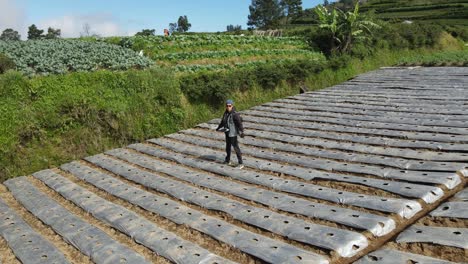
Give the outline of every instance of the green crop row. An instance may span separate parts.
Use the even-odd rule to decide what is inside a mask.
[[[133,41],[142,41],[150,43],[157,43],[161,44],[166,43],[182,43],[186,44],[211,43],[222,43],[226,42],[233,43],[244,43],[267,42],[271,42],[275,43],[284,42],[295,42],[303,40],[297,37],[277,37],[255,36],[251,35],[247,36],[235,35],[226,35],[204,34],[198,34],[196,35],[183,35],[161,36],[143,36],[125,37],[120,39],[124,41],[128,40]],[[108,38],[108,40],[117,40],[120,38]]]
[[[92,42],[76,40],[63,40],[14,41],[0,41],[0,53],[4,54],[14,61],[17,70],[22,72],[27,75],[42,74],[62,74],[68,72],[81,72],[92,71],[100,69],[121,70],[125,70],[133,68],[144,68],[149,66],[154,63],[147,58],[139,55],[132,50],[101,42]]]
[[[247,68],[252,69],[267,64],[280,64],[291,63],[295,61],[303,60],[314,61],[312,62],[322,63],[326,61],[325,57],[321,54],[317,53],[315,57],[304,57],[296,59],[283,59],[261,60],[251,61],[239,63],[229,64],[203,64],[181,65],[177,65],[172,68],[178,72],[186,72],[190,73],[202,71],[222,71],[234,69],[243,69]]]
[[[146,55],[155,56],[163,54],[183,51],[188,52],[197,52],[210,50],[243,49],[247,48],[250,49],[254,48],[267,49],[276,49],[288,47],[299,49],[307,48],[307,44],[302,38],[294,37],[270,37],[248,36],[226,35],[213,35],[206,34],[202,35],[178,35],[166,37],[162,36],[149,36],[119,37],[105,38],[96,40],[118,45],[138,51],[143,50]],[[87,40],[96,41],[88,38]]]
[[[397,12],[422,11],[429,10],[434,11],[442,9],[452,9],[463,8],[466,6],[463,4],[441,4],[437,5],[427,5],[417,6],[397,7],[389,8],[384,11],[385,12]]]
[[[413,66],[417,65],[422,66],[468,66],[468,49],[461,51],[448,51],[436,53],[432,54],[418,55],[402,58],[398,63],[400,65],[409,66]]]
[[[172,53],[161,55],[155,56],[152,58],[156,60],[175,61],[185,60],[206,59],[225,58],[237,56],[237,57],[256,56],[288,55],[302,55],[305,57],[315,57],[319,56],[317,52],[313,52],[308,50],[292,49],[249,49],[247,50],[232,50],[214,51],[196,52],[198,53],[188,52]]]

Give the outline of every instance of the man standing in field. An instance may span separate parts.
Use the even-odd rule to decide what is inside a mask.
[[[240,170],[244,167],[242,159],[242,155],[239,147],[237,137],[239,134],[242,139],[244,136],[244,131],[242,123],[242,119],[235,109],[233,100],[230,99],[226,101],[226,109],[224,113],[221,122],[215,131],[221,131],[225,132],[226,144],[226,153],[227,155],[225,159],[225,164],[231,164],[230,160],[231,154],[231,146],[233,146],[236,153],[239,165],[237,166]]]

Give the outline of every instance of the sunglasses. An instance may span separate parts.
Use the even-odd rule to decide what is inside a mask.
[[[232,107],[232,105],[226,105],[226,107]]]

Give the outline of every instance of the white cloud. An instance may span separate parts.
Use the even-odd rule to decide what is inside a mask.
[[[91,34],[96,34],[104,37],[107,36],[123,36],[128,34],[117,22],[111,15],[105,14],[95,13],[97,14],[85,15],[68,15],[56,18],[53,18],[42,21],[38,24],[38,27],[45,30],[49,27],[61,29],[62,37],[68,38],[69,37],[78,37],[84,32],[84,25],[87,24],[89,25],[89,30]]]
[[[18,6],[15,0],[0,0],[0,32],[7,28],[12,28],[18,32],[22,33],[24,25],[25,19],[25,13],[24,9]]]

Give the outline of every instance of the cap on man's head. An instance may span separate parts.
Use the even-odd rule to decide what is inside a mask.
[[[231,99],[229,99],[226,101],[226,105],[227,104],[233,105],[234,103],[235,102]]]

